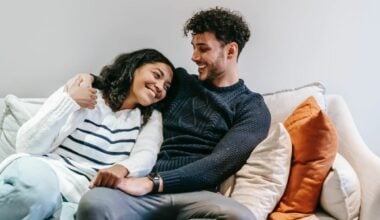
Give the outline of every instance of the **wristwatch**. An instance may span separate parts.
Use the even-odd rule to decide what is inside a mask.
[[[153,183],[153,188],[151,192],[152,193],[157,193],[159,189],[160,185],[160,175],[158,173],[154,172],[151,173],[147,175],[148,179],[152,181]]]

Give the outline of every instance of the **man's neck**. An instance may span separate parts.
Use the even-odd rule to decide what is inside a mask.
[[[239,80],[238,76],[235,72],[233,75],[233,78],[232,76],[227,78],[223,77],[215,79],[212,82],[212,84],[217,87],[227,87],[232,85],[238,82]]]
[[[212,83],[214,86],[219,87],[227,87],[232,85],[238,82],[239,80],[238,71],[236,67],[232,67],[229,69],[225,70],[225,72],[221,75],[213,80]]]

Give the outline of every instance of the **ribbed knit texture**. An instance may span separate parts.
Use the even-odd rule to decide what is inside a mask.
[[[161,175],[164,183],[164,192],[182,192],[206,189],[215,189],[220,182],[236,172],[245,162],[253,149],[267,136],[270,124],[270,113],[261,95],[250,91],[244,84],[243,79],[230,87],[216,87],[206,82],[199,81],[195,75],[189,75],[184,69],[178,68],[175,74],[175,80],[174,97],[168,97],[168,103],[163,110],[164,124],[164,142],[161,148],[156,165],[154,169]]]
[[[120,164],[127,168],[131,177],[144,176],[148,174],[154,165],[163,139],[162,134],[162,120],[161,113],[155,110],[145,125],[141,127],[141,114],[140,109],[126,109],[114,112],[110,108],[105,102],[101,95],[98,95],[97,103],[94,109],[82,109],[68,94],[62,87],[49,97],[39,111],[19,129],[16,141],[16,149],[18,153],[22,152],[41,158],[50,165],[55,172],[59,182],[61,193],[68,201],[77,203],[83,194],[87,191],[90,180],[94,178],[99,169],[107,168],[115,164]],[[12,162],[11,156],[9,158],[6,163]],[[15,154],[14,159],[20,157]],[[5,167],[3,162],[0,167]]]

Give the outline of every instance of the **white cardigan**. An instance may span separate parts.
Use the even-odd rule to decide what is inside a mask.
[[[110,107],[105,106],[104,101],[99,93],[98,96],[97,105],[95,110],[83,109],[66,93],[62,87],[49,97],[38,112],[18,130],[16,142],[16,151],[20,154],[16,154],[9,157],[0,164],[0,171],[8,165],[13,160],[21,156],[30,155],[37,156],[50,165],[55,171],[59,180],[61,192],[65,198],[72,202],[78,202],[80,198],[88,189],[88,179],[71,171],[62,158],[63,151],[60,148],[60,144],[68,142],[69,136],[78,132],[76,129],[84,124],[84,120],[92,117],[95,112],[97,116],[104,114],[120,114],[116,117],[116,123],[121,114],[126,114],[123,119],[127,121],[129,126],[141,126],[141,114],[138,108],[131,110],[123,111],[115,113],[103,110]],[[161,115],[158,111],[154,111],[151,117],[146,124],[135,133],[135,142],[131,148],[130,156],[119,157],[115,162],[124,166],[129,170],[131,176],[143,176],[149,173],[153,167],[157,158],[158,152],[163,140],[162,133],[162,120]],[[89,162],[84,159],[73,155],[72,158],[77,168],[91,178],[97,173],[92,169],[87,169],[80,167],[81,164]],[[115,150],[122,150],[123,145],[118,144]],[[106,161],[107,159],[104,155],[98,161]],[[106,167],[98,165],[99,169]],[[97,155],[91,155],[91,151],[89,156],[96,157]],[[122,125],[124,121],[118,123]],[[43,154],[48,156],[41,157]],[[111,119],[111,127],[113,122]]]

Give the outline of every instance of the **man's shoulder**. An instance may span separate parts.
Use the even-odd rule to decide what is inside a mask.
[[[267,106],[264,100],[263,95],[257,92],[255,92],[251,90],[247,87],[245,86],[244,92],[240,95],[239,99],[236,99],[236,107],[241,110],[243,109],[247,110],[248,109],[257,109],[268,110]]]
[[[180,79],[186,78],[190,79],[194,79],[197,80],[197,75],[193,74],[190,74],[185,68],[181,67],[177,67],[175,70],[174,75]]]
[[[241,99],[238,99],[238,101],[245,102],[255,102],[260,101],[258,102],[264,101],[262,94],[259,93],[251,90],[251,89],[247,87],[242,79],[239,79],[239,80],[241,83],[241,88],[242,94]]]

